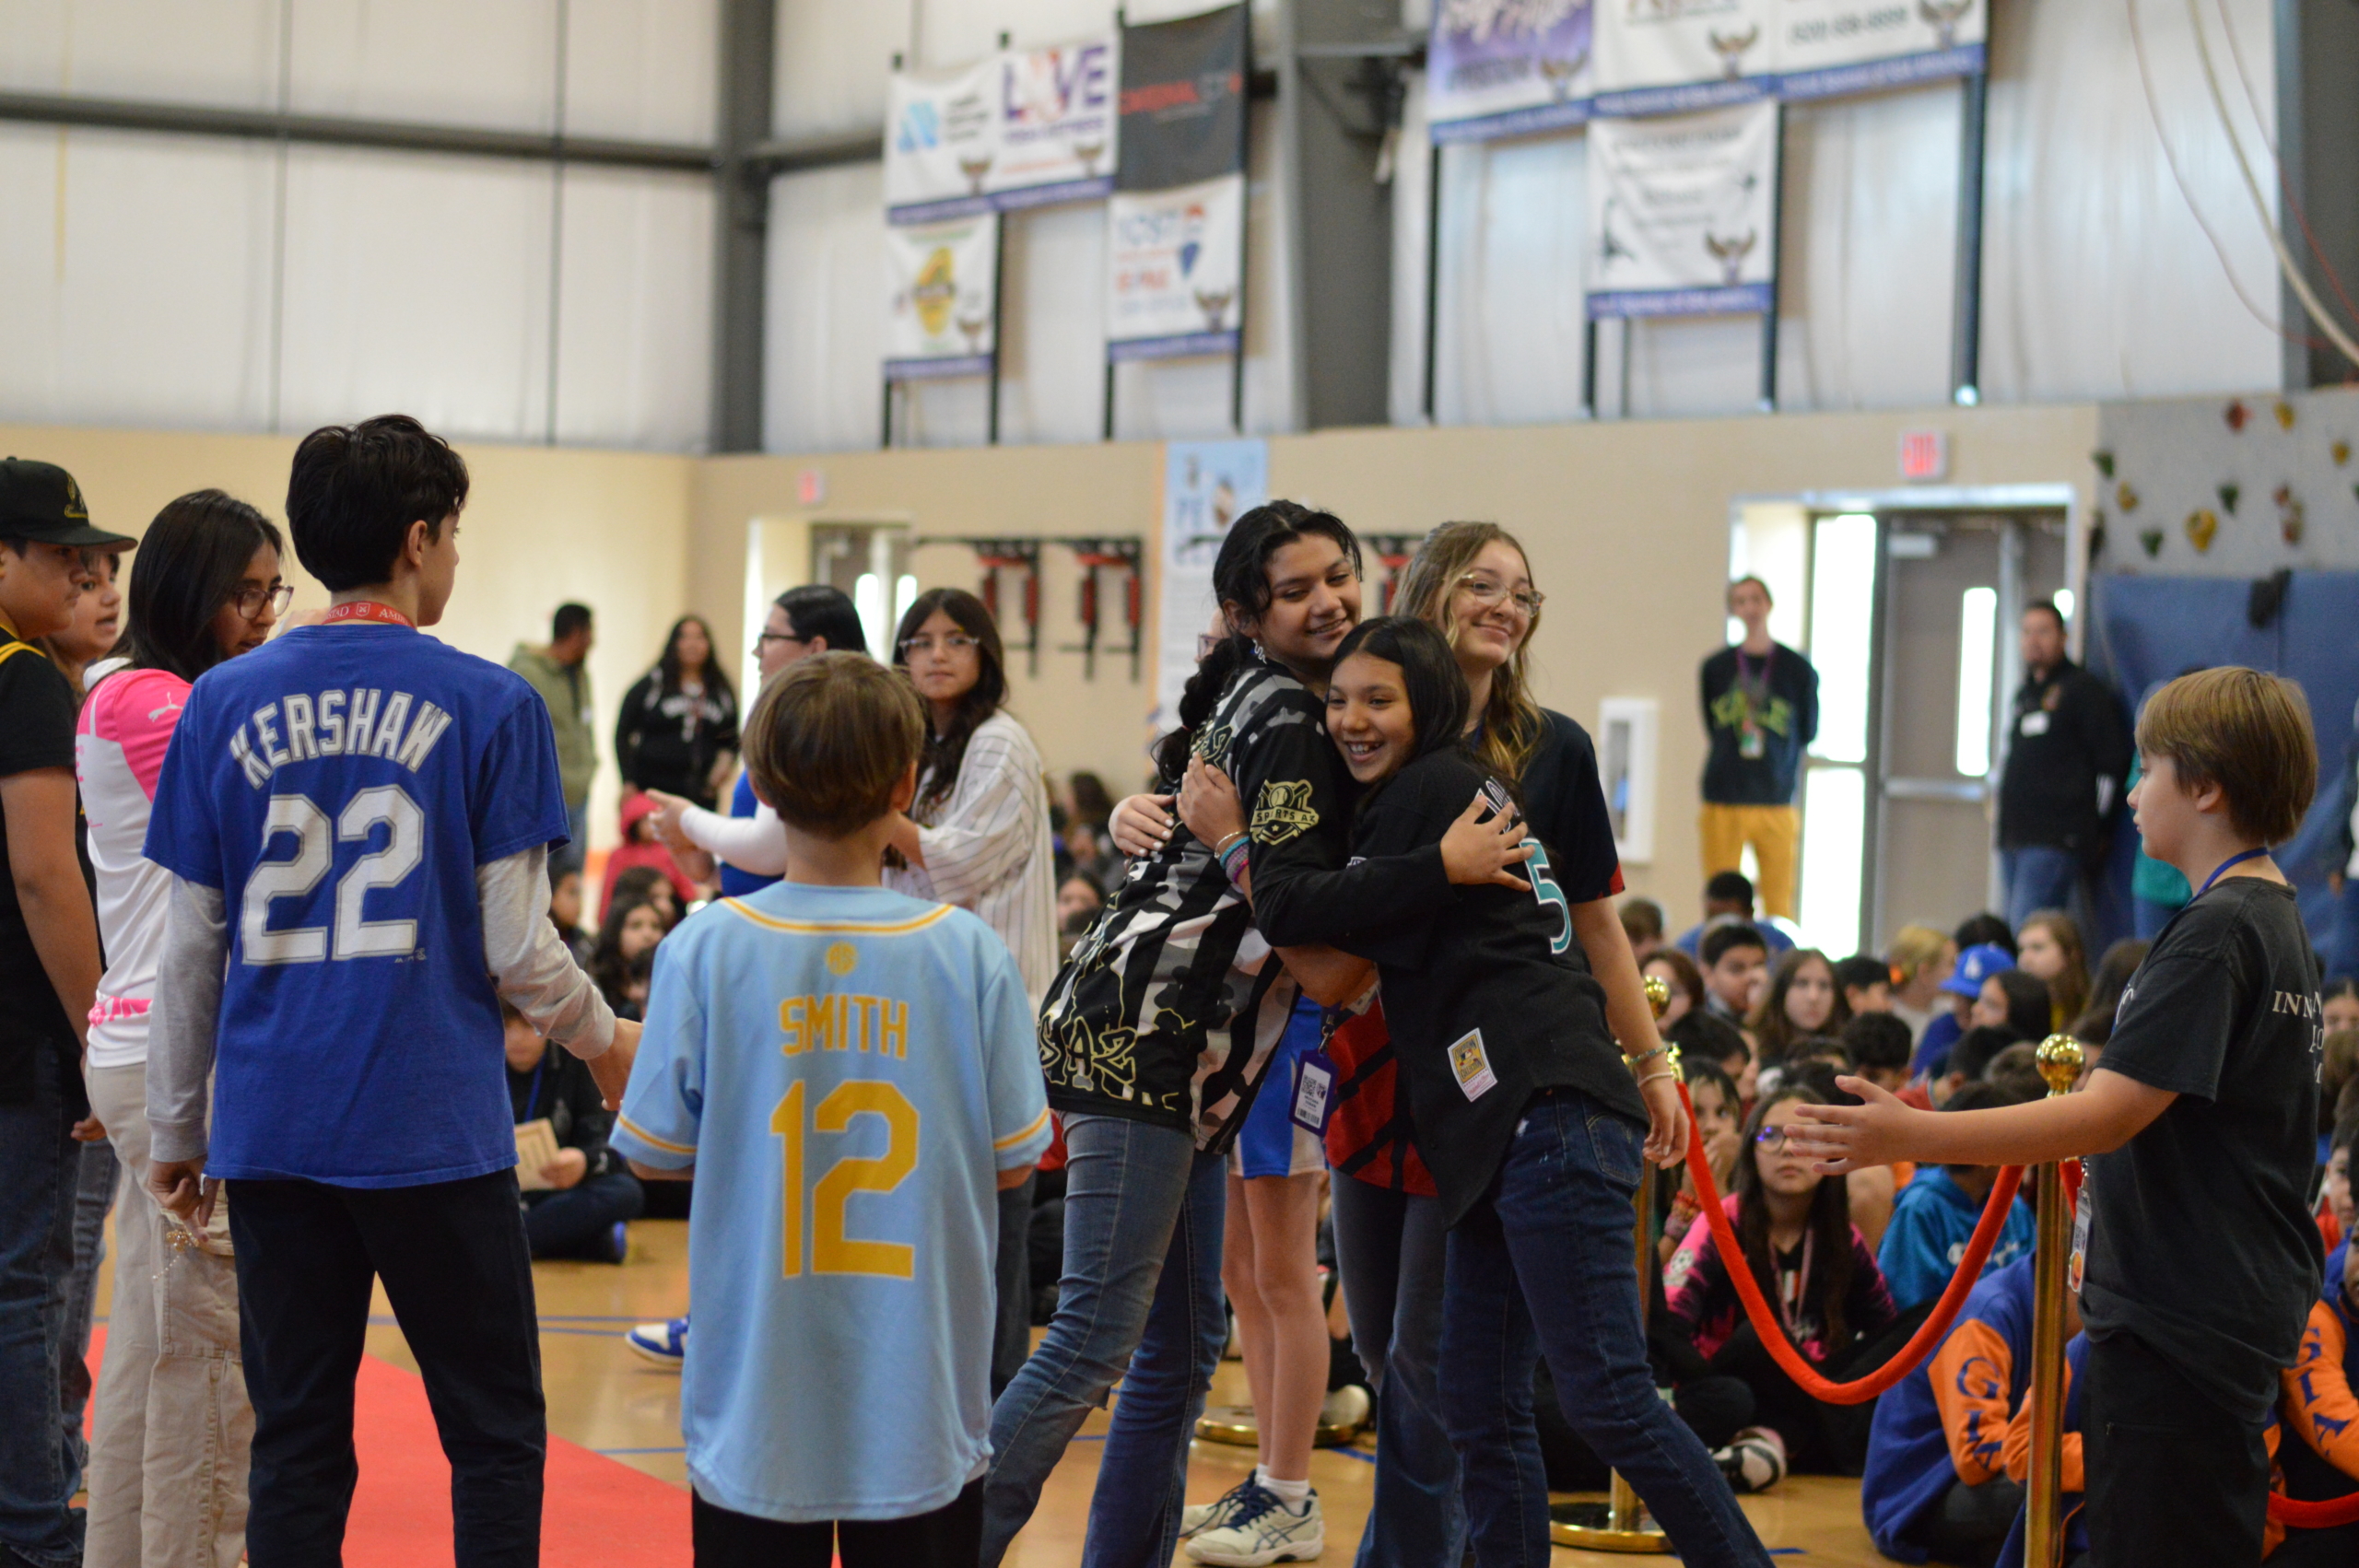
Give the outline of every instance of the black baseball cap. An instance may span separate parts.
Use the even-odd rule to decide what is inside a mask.
[[[12,457],[0,461],[0,537],[22,538],[30,542],[84,548],[122,546],[135,544],[134,538],[91,527],[87,505],[76,483],[66,470],[52,463]]]

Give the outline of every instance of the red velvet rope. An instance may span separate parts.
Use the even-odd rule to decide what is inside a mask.
[[[1774,1360],[1803,1392],[1823,1402],[1842,1405],[1862,1404],[1892,1387],[1924,1360],[1946,1335],[1979,1276],[2005,1223],[2020,1185],[2022,1167],[2002,1167],[1956,1271],[1930,1316],[1912,1338],[1883,1368],[1848,1383],[1833,1383],[1813,1369],[1792,1343],[1763,1293],[1725,1213],[1710,1171],[1684,1083],[1679,1089],[1688,1110],[1690,1136],[1687,1158],[1709,1230],[1748,1317]]]
[[[2293,1499],[2272,1492],[2269,1498],[2269,1516],[2278,1523],[2294,1528],[2318,1529],[2348,1525],[2359,1521],[2359,1492],[2333,1501],[2307,1501]]]

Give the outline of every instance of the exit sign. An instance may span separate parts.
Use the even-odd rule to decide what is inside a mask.
[[[1918,482],[1943,480],[1948,476],[1949,458],[1946,433],[1939,431],[1904,431],[1899,438],[1899,467],[1903,481]]]

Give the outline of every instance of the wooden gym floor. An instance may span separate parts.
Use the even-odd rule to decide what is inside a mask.
[[[535,1266],[550,1431],[675,1485],[687,1486],[678,1420],[678,1378],[640,1362],[619,1339],[630,1324],[676,1315],[687,1303],[685,1223],[649,1220],[632,1225],[630,1261],[622,1267],[547,1262]],[[1857,1482],[1825,1478],[1792,1478],[1770,1496],[1744,1500],[1744,1508],[1780,1558],[1826,1568],[1865,1568],[1888,1562],[1874,1550],[1860,1519]],[[1039,1511],[1009,1556],[1010,1568],[1070,1568],[1078,1562],[1105,1417],[1095,1415],[1046,1486]],[[1327,1564],[1349,1564],[1370,1499],[1372,1461],[1350,1451],[1322,1450],[1314,1455],[1311,1473],[1327,1517]],[[1250,1471],[1252,1450],[1199,1442],[1192,1455],[1191,1498],[1208,1501]],[[405,1368],[415,1368],[380,1292],[369,1340],[370,1352]],[[1241,1363],[1226,1361],[1220,1369],[1212,1402],[1247,1402]],[[1554,1554],[1555,1568],[1629,1563],[1644,1560],[1559,1549]]]

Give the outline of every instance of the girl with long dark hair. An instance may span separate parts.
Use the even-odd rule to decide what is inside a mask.
[[[1815,948],[1792,950],[1778,959],[1767,991],[1747,1022],[1764,1071],[1781,1066],[1800,1041],[1835,1036],[1849,1016],[1829,957]]]
[[[1055,976],[1058,961],[1054,910],[1054,868],[1045,770],[1028,731],[1005,710],[1004,649],[994,619],[979,597],[959,588],[940,588],[920,595],[899,623],[893,655],[925,705],[929,720],[916,798],[893,824],[891,843],[903,863],[885,872],[886,886],[913,896],[957,905],[976,914],[1006,942],[1035,1009]],[[1028,1173],[1023,1182],[998,1193],[997,1319],[991,1385],[994,1397],[1016,1375],[1030,1350],[1029,1223],[1038,1177]]]
[[[1835,1380],[1883,1363],[1885,1340],[1901,1319],[1872,1252],[1853,1223],[1846,1179],[1819,1174],[1788,1138],[1789,1128],[1807,1125],[1797,1107],[1825,1103],[1813,1089],[1793,1084],[1764,1095],[1745,1122],[1731,1192],[1722,1199],[1749,1270],[1779,1313],[1784,1331],[1810,1363]],[[1754,1391],[1759,1430],[1775,1437],[1755,1439],[1775,1454],[1766,1481],[1789,1469],[1857,1474],[1862,1462],[1872,1407],[1824,1405],[1805,1393],[1773,1362],[1743,1309],[1705,1216],[1696,1217],[1665,1270],[1669,1313],[1716,1372],[1743,1378]],[[1724,1453],[1723,1465],[1749,1491],[1766,1482],[1762,1470],[1745,1467],[1746,1455]]]
[[[1344,803],[1334,751],[1325,742],[1318,696],[1336,649],[1359,616],[1359,543],[1339,518],[1284,500],[1249,510],[1225,534],[1214,568],[1214,587],[1229,629],[1186,685],[1176,728],[1156,752],[1164,786],[1175,791],[1189,757],[1203,754],[1226,769],[1252,804],[1250,827],[1227,842],[1205,844],[1180,829],[1132,872],[1055,977],[1040,1012],[1042,1059],[1069,1150],[1063,1289],[1046,1340],[995,1403],[982,1562],[995,1566],[1037,1504],[1042,1482],[1119,1376],[1123,1389],[1099,1464],[1084,1562],[1168,1564],[1180,1532],[1189,1440],[1226,1334],[1220,1280],[1227,1148],[1285,1026],[1300,983],[1333,1001],[1359,989],[1362,965],[1312,952],[1273,954],[1250,937],[1254,915],[1224,867],[1264,875],[1341,865]],[[1314,1522],[1290,1514],[1294,1531]]]
[[[1530,1422],[1528,1368],[1544,1353],[1567,1419],[1602,1457],[1629,1479],[1690,1562],[1766,1564],[1766,1557],[1699,1441],[1654,1394],[1629,1252],[1629,1207],[1648,1159],[1669,1163],[1682,1148],[1684,1121],[1670,1067],[1651,1053],[1632,1072],[1608,1027],[1608,996],[1567,930],[1543,850],[1531,848],[1508,782],[1464,743],[1468,686],[1446,639],[1425,622],[1391,616],[1367,623],[1344,640],[1325,697],[1329,731],[1363,795],[1354,823],[1349,870],[1293,873],[1281,903],[1257,871],[1250,882],[1260,930],[1273,943],[1327,941],[1376,964],[1415,1151],[1432,1176],[1446,1241],[1438,1384],[1443,1418],[1457,1453],[1474,1557],[1485,1565],[1544,1561],[1548,1546],[1544,1471],[1538,1443],[1510,1438]],[[1499,862],[1461,880],[1452,844],[1502,835],[1523,842],[1527,881]]]
[[[628,691],[621,704],[615,738],[618,771],[630,789],[663,791],[710,810],[734,766],[738,742],[738,714],[733,685],[716,659],[710,627],[701,617],[690,614],[675,622],[657,664]]]
[[[280,579],[281,534],[253,508],[217,490],[202,490],[168,503],[143,534],[127,585],[128,629],[112,660],[99,661],[76,729],[76,774],[87,817],[99,923],[108,962],[88,1033],[88,1094],[133,1194],[117,1217],[117,1254],[110,1335],[97,1390],[88,1475],[90,1496],[86,1549],[91,1562],[141,1562],[143,1538],[210,1562],[237,1560],[246,1515],[246,1446],[253,1423],[241,1375],[236,1281],[224,1202],[194,1236],[147,1198],[150,1148],[146,1077],[149,1021],[173,877],[143,854],[151,802],[164,756],[192,684],[217,663],[263,645],[292,594]],[[158,1335],[158,1289],[170,1273],[175,1300],[206,1305],[174,1312],[170,1344]],[[213,1456],[206,1466],[185,1462],[197,1452]]]

